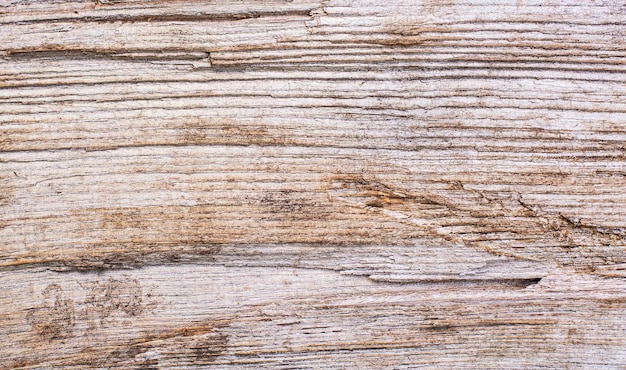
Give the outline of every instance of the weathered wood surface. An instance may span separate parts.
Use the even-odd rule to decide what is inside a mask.
[[[194,368],[207,366],[245,368],[626,368],[626,5],[616,1],[487,1],[481,0],[329,1],[7,1],[0,1],[0,368]]]

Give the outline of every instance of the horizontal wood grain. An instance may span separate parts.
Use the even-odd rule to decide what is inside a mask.
[[[626,8],[616,2],[439,0],[377,2],[368,0],[284,1],[15,1],[0,3],[0,368],[197,368],[622,368],[626,362],[626,86],[625,62]]]
[[[625,297],[622,282],[585,278],[563,279],[558,272],[529,287],[485,283],[394,285],[376,283],[363,278],[346,276],[325,270],[254,267],[188,266],[179,264],[126,271],[108,271],[94,276],[75,272],[62,274],[34,269],[3,276],[4,297],[12,298],[11,310],[3,315],[6,319],[2,334],[6,340],[4,366],[48,367],[59,366],[134,367],[153,365],[184,368],[208,365],[233,365],[239,367],[370,367],[431,365],[435,354],[439,366],[464,366],[469,362],[478,367],[529,367],[556,362],[593,366],[621,366],[625,360],[623,331],[626,317],[623,308]],[[32,291],[33,298],[7,291],[7,284],[24,292]],[[22,352],[23,345],[34,346],[36,354]],[[27,319],[15,314],[15,310],[26,312]],[[31,342],[33,336],[43,337],[37,343]]]

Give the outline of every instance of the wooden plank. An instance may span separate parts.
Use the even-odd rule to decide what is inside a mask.
[[[626,362],[626,164],[625,11],[619,4],[585,1],[574,4],[551,1],[490,2],[483,0],[377,2],[364,0],[290,1],[96,1],[0,1],[0,368],[194,368],[198,367],[347,368],[411,368],[419,366],[453,368],[622,368]]]
[[[577,276],[565,278],[557,273],[527,287],[503,282],[450,284],[379,284],[364,278],[341,275],[335,272],[315,269],[203,266],[178,264],[125,271],[107,271],[100,274],[59,273],[34,269],[2,275],[3,296],[11,301],[1,305],[5,319],[1,335],[5,340],[3,365],[42,368],[61,367],[135,367],[151,365],[186,368],[207,365],[230,365],[240,367],[302,367],[311,368],[411,366],[423,365],[493,367],[533,367],[567,363],[576,366],[622,366],[626,358],[623,334],[626,321],[623,305],[626,298],[622,282]]]

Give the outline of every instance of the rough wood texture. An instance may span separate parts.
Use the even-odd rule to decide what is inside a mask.
[[[286,368],[626,368],[626,5],[617,1],[354,0],[300,1],[78,1],[4,0],[0,2],[0,368],[8,368]]]

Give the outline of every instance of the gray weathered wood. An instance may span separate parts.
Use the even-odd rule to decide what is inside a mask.
[[[0,1],[0,368],[192,368],[208,366],[246,368],[625,368],[626,359],[626,7],[613,1],[542,1],[426,0],[381,2],[364,0],[290,1],[13,1]]]

